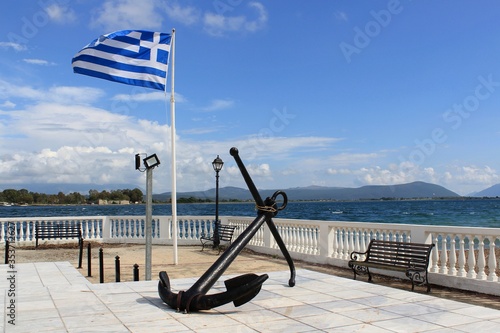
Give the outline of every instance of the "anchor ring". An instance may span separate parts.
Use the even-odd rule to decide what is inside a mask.
[[[280,195],[283,197],[283,201],[282,205],[276,208],[279,212],[280,211],[286,208],[288,201],[288,199],[286,193],[280,190],[281,191],[276,191],[271,198],[275,203],[277,197]]]

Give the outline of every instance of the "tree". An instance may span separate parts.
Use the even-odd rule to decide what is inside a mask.
[[[18,191],[18,199],[17,203],[19,203],[32,204],[34,200],[33,201],[33,197],[32,193],[28,192],[28,190],[24,189],[22,189]]]
[[[93,189],[92,189],[90,190],[89,191],[89,195],[88,199],[89,201],[94,203],[98,202],[99,198],[99,192],[97,190]]]
[[[132,190],[127,190],[127,194],[131,202],[143,202],[144,193],[138,188],[136,188]]]
[[[19,197],[19,193],[17,190],[13,189],[7,189],[3,191],[5,201],[11,203],[18,203]]]
[[[57,197],[57,203],[62,204],[66,203],[65,202],[66,195],[62,192],[58,192]]]

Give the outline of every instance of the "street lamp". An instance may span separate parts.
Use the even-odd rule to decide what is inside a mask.
[[[215,218],[214,237],[214,241],[213,248],[214,248],[218,247],[220,243],[219,234],[219,223],[220,225],[219,218],[218,210],[219,198],[219,172],[220,172],[222,168],[224,163],[223,162],[220,158],[218,154],[217,156],[212,163],[213,168],[216,173],[216,207]]]

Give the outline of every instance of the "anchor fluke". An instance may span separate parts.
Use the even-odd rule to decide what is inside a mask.
[[[237,298],[232,301],[235,307],[241,306],[251,300],[260,292],[263,282],[268,279],[268,275],[266,274],[259,276],[255,274],[246,274],[224,281],[226,287],[228,291],[236,294]],[[243,293],[238,294],[241,290]]]
[[[191,289],[185,292],[174,293],[171,291],[169,279],[166,272],[162,271],[159,275],[160,280],[158,286],[159,295],[162,300],[172,308],[186,312],[202,310],[207,310],[232,302],[237,307],[242,305],[253,299],[260,291],[263,283],[268,279],[268,275],[264,274],[259,276],[255,274],[247,274],[224,281],[227,291],[220,293],[209,295],[204,295],[196,292]]]

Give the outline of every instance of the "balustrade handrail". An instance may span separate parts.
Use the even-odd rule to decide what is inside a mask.
[[[492,294],[500,296],[500,228],[466,227],[358,222],[305,220],[273,218],[273,220],[288,250],[294,258],[310,262],[346,267],[351,251],[364,251],[372,238],[390,240],[437,244],[431,255],[431,262],[429,268],[431,283]],[[12,236],[17,246],[34,245],[34,222],[50,223],[55,222],[72,223],[81,222],[84,240],[97,240],[105,242],[141,243],[145,240],[143,228],[145,216],[69,216],[65,217],[24,217],[0,218],[0,247]],[[210,216],[178,216],[178,230],[177,239],[179,245],[199,244],[200,235],[213,233],[214,218]],[[268,228],[264,224],[250,241],[247,247],[257,252],[279,256],[281,253]],[[171,216],[153,216],[153,244],[172,244],[174,235]],[[254,217],[230,216],[220,216],[221,223],[239,226],[235,233],[235,239],[253,221]]]

